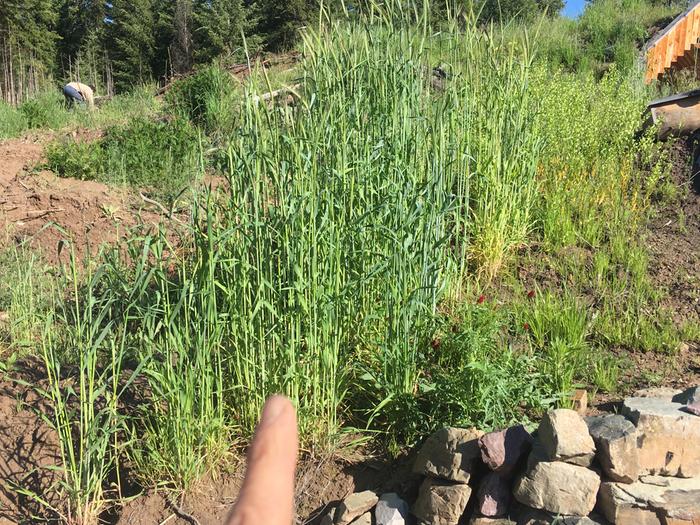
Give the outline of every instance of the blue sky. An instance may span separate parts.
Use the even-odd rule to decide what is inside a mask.
[[[565,6],[563,10],[563,14],[568,17],[574,18],[577,16],[584,10],[585,0],[565,0]]]

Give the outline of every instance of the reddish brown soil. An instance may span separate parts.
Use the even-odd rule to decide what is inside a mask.
[[[17,523],[33,523],[40,517],[48,517],[47,510],[21,491],[26,491],[40,495],[54,506],[60,506],[56,492],[49,489],[58,481],[57,473],[47,468],[57,464],[59,460],[58,444],[55,433],[37,415],[37,411],[46,414],[50,413],[49,408],[40,396],[31,389],[12,382],[1,382],[0,387],[0,525],[7,525]]]
[[[156,224],[163,218],[132,193],[96,182],[61,178],[47,171],[38,171],[42,161],[44,145],[55,136],[43,134],[0,142],[0,239],[4,242],[10,239],[17,244],[23,244],[38,249],[50,263],[65,262],[69,259],[70,250],[63,246],[59,249],[62,240],[71,240],[77,255],[81,257],[88,252],[95,253],[103,243],[116,243],[128,228],[141,224]],[[84,131],[73,136],[78,140],[90,140],[100,133]]]
[[[375,458],[368,452],[342,450],[322,455],[305,455],[298,467],[295,498],[296,508],[295,523],[318,524],[328,508],[352,492],[362,490],[374,490],[378,492],[396,492],[411,500],[416,498],[420,477],[409,472],[414,458],[409,455],[395,460]],[[186,525],[191,522],[180,513],[184,512],[196,518],[201,525],[221,525],[236,499],[244,471],[244,464],[241,460],[233,467],[231,472],[204,481],[180,502],[178,510],[163,492],[151,492],[136,499],[124,506],[116,523],[120,525],[148,525],[165,522]]]
[[[654,282],[668,291],[668,296],[663,303],[675,316],[675,320],[680,323],[690,320],[700,320],[700,196],[698,192],[698,184],[691,183],[691,168],[692,148],[690,143],[678,142],[672,151],[674,167],[671,176],[680,193],[678,200],[656,207],[656,213],[649,223],[649,230],[646,239],[650,254],[650,271]]]

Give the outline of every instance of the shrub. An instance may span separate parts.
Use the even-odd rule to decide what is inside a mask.
[[[232,76],[224,69],[216,65],[212,65],[201,69],[194,74],[174,83],[166,95],[166,103],[165,108],[167,112],[184,118],[201,127],[210,133],[220,130],[230,130],[234,116],[233,104],[235,86]]]
[[[125,126],[115,126],[108,129],[104,138],[92,143],[77,143],[71,140],[52,144],[47,151],[48,167],[61,176],[123,184],[153,191],[160,196],[172,198],[191,182],[200,171],[201,135],[189,123],[181,119],[169,121],[153,121],[138,117]]]
[[[60,95],[56,92],[46,92],[38,96],[23,103],[19,106],[19,110],[25,118],[29,128],[45,128],[58,129],[66,124],[69,119],[69,114],[65,109]]]

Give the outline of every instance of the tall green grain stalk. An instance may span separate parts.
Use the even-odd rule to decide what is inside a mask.
[[[474,159],[474,252],[481,270],[490,278],[494,277],[513,250],[524,243],[533,223],[532,213],[536,194],[536,172],[542,143],[533,130],[533,119],[528,107],[530,103],[528,84],[530,61],[526,46],[503,46],[504,41],[494,42],[492,31],[487,37],[485,55],[495,58],[493,67],[469,67],[477,61],[468,56],[466,78],[472,79],[470,88],[480,94],[475,103],[477,120],[470,129],[475,141],[471,154]]]
[[[58,467],[63,475],[59,485],[65,496],[64,505],[56,510],[67,523],[82,525],[96,524],[110,497],[105,491],[106,478],[114,470],[119,453],[118,433],[123,427],[123,419],[119,411],[120,396],[129,383],[123,385],[121,376],[124,357],[125,325],[120,331],[109,318],[112,308],[110,301],[101,300],[95,294],[94,281],[88,279],[87,289],[79,290],[76,264],[74,260],[69,281],[73,283],[71,297],[55,313],[47,316],[41,347],[48,380],[45,394],[52,404],[54,412],[45,418],[57,433],[61,463]],[[70,377],[62,363],[75,362]],[[58,332],[58,325],[66,327],[64,331]]]
[[[220,262],[216,245],[217,237],[206,233],[212,229],[211,216],[205,214],[201,228],[193,231],[195,242],[190,262],[171,269],[176,260],[163,252],[170,248],[163,235],[144,242],[130,259],[136,262],[134,270],[135,280],[131,281],[122,278],[123,268],[117,263],[110,267],[109,285],[118,288],[124,286],[129,323],[138,323],[138,328],[133,335],[133,353],[143,365],[149,393],[138,395],[139,407],[133,418],[135,435],[139,438],[132,450],[138,473],[150,483],[166,483],[179,491],[186,490],[229,451],[230,444],[225,415],[224,392],[234,386],[224,383],[222,356],[223,337],[228,323],[218,290],[222,286],[215,271]],[[159,262],[149,268],[150,258]],[[199,217],[195,215],[195,224],[199,224]],[[140,243],[132,241],[132,248]]]
[[[421,357],[417,349],[432,331],[432,321],[439,299],[449,284],[459,287],[460,275],[472,259],[491,277],[528,231],[535,187],[534,178],[539,145],[530,128],[526,84],[529,63],[526,43],[503,50],[493,36],[469,27],[463,35],[433,37],[410,28],[381,25],[368,28],[342,25],[306,34],[302,80],[306,92],[303,101],[293,109],[246,104],[240,134],[231,138],[230,165],[231,196],[225,207],[226,223],[235,226],[221,247],[231,254],[228,304],[233,306],[233,383],[246,385],[243,420],[250,429],[266,394],[282,389],[298,403],[304,430],[322,435],[337,428],[336,418],[352,377],[354,402],[368,411],[364,418],[392,412],[392,405],[405,406],[417,392]],[[428,51],[433,46],[448,65],[449,80],[435,90]]]
[[[296,106],[263,105],[250,95],[243,98],[235,131],[227,136],[227,186],[197,198],[183,243],[176,250],[165,235],[131,239],[126,260],[116,252],[100,270],[98,319],[87,326],[113,327],[109,340],[120,341],[131,358],[143,364],[145,383],[139,391],[144,398],[132,420],[134,439],[130,454],[143,478],[185,489],[221,460],[228,446],[231,429],[250,435],[266,397],[278,391],[290,396],[297,406],[302,434],[309,442],[323,442],[347,422],[401,433],[420,394],[423,348],[434,332],[438,304],[447,291],[456,296],[470,266],[492,276],[527,233],[538,147],[526,111],[528,60],[526,40],[504,49],[500,41],[470,25],[463,34],[433,36],[405,25],[336,25],[304,35],[303,96]],[[437,52],[449,77],[437,85],[429,61]],[[260,93],[264,87],[251,84],[250,93]],[[117,327],[129,336],[119,340]]]

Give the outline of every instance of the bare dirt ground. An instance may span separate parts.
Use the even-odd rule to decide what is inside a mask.
[[[88,251],[95,254],[103,243],[117,243],[126,230],[140,224],[156,224],[163,218],[159,214],[144,207],[144,203],[136,195],[98,182],[61,178],[40,168],[43,158],[43,147],[57,135],[43,133],[0,142],[0,243],[8,241],[38,249],[50,263],[67,262],[70,256],[70,249],[59,249],[62,240],[70,240],[79,258]],[[73,134],[77,140],[93,140],[99,133],[84,130]]]

